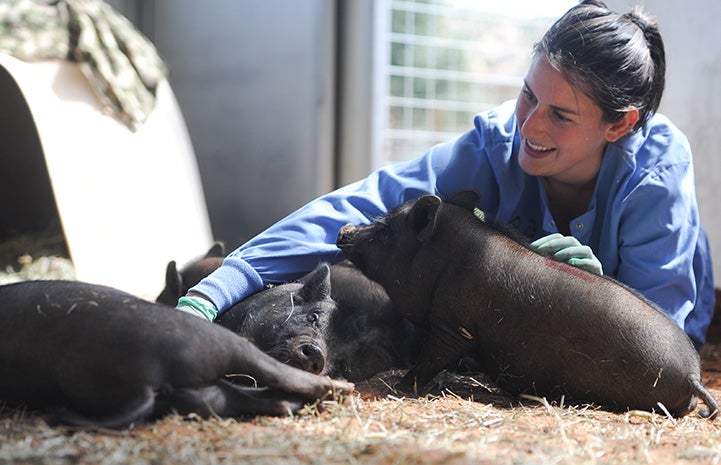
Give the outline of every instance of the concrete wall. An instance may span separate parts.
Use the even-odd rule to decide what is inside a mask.
[[[721,3],[716,0],[697,0],[693,2],[680,2],[676,0],[641,0],[634,2],[623,0],[607,0],[607,5],[619,12],[626,12],[635,4],[641,4],[646,11],[657,18],[664,38],[667,58],[667,78],[666,89],[660,111],[670,117],[688,136],[694,154],[697,195],[702,221],[709,235],[714,262],[715,282],[721,286],[721,195],[718,190],[721,185],[721,157],[717,148],[721,123],[721,31],[717,21],[721,16]]]
[[[335,0],[111,0],[111,4],[137,24],[154,43],[170,69],[169,80],[183,112],[197,158],[214,235],[232,249],[313,198],[332,189],[334,173],[333,155],[335,97]],[[178,227],[193,218],[178,218]]]

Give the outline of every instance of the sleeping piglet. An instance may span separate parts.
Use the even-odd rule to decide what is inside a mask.
[[[227,329],[160,304],[151,303],[110,287],[74,281],[28,281],[0,286],[0,321],[0,401],[10,405],[50,411],[56,422],[81,426],[122,428],[175,411],[184,414],[235,416],[254,414],[284,415],[300,409],[306,403],[331,395],[351,392],[353,384],[314,375],[281,363],[264,353],[246,339]],[[229,379],[254,380],[263,387],[246,386],[231,383]]]
[[[717,402],[701,383],[700,358],[686,334],[656,306],[619,282],[544,257],[511,238],[505,231],[479,219],[472,211],[477,201],[476,193],[464,192],[445,202],[432,194],[404,204],[367,226],[345,225],[338,234],[337,245],[351,261],[369,277],[384,286],[397,310],[411,321],[430,329],[415,366],[404,376],[403,388],[422,387],[446,366],[469,354],[479,361],[485,372],[497,380],[499,386],[512,394],[527,393],[555,398],[564,395],[576,402],[591,402],[613,410],[664,408],[677,417],[695,410],[697,395],[706,404],[712,417],[718,413]]]
[[[250,340],[264,352],[283,362],[310,372],[355,382],[370,378],[377,373],[394,368],[408,368],[417,351],[420,339],[414,326],[394,311],[384,289],[364,275],[347,260],[330,266],[323,264],[294,283],[276,284],[249,296],[218,315],[215,322]],[[178,270],[175,260],[168,263],[165,287],[156,302],[174,306],[182,295],[223,263],[224,245],[218,242],[203,256]]]

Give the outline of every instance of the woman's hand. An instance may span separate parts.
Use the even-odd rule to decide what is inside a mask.
[[[176,307],[177,310],[187,313],[200,318],[206,319],[212,323],[215,319],[218,313],[214,304],[208,300],[196,294],[190,294],[180,298]]]
[[[559,233],[554,233],[543,237],[530,244],[532,248],[542,255],[550,257],[556,261],[565,262],[571,265],[599,275],[603,275],[602,265],[589,246],[583,245],[573,236],[565,236]]]

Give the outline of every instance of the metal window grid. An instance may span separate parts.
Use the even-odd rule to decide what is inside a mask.
[[[432,146],[469,130],[472,126],[473,115],[516,97],[531,58],[531,48],[552,22],[552,18],[518,18],[484,13],[469,1],[460,6],[453,0],[386,0],[387,13],[384,66],[380,69],[387,93],[379,109],[386,123],[381,135],[381,156],[375,162],[379,165],[416,158]]]

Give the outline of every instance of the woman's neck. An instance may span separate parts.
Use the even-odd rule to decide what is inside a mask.
[[[588,210],[595,189],[596,177],[587,182],[576,184],[561,182],[552,178],[544,177],[542,181],[548,201],[548,207],[559,231],[565,235],[570,235],[570,230],[569,223],[574,219],[580,216]]]

